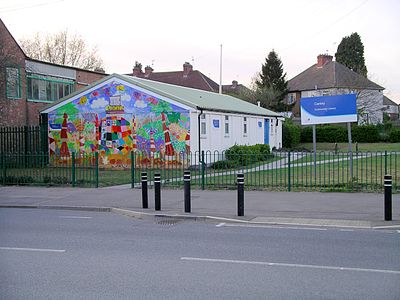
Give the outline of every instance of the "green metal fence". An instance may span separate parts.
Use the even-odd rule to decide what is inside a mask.
[[[9,127],[0,127],[0,153],[25,153],[23,154],[33,153],[48,152],[47,125],[43,125],[41,126],[31,126]]]
[[[250,189],[284,191],[332,191],[355,192],[381,192],[383,188],[383,180],[385,173],[393,176],[393,192],[400,193],[400,152],[320,152],[315,154],[310,152],[274,152],[268,155],[264,154],[255,154],[249,155],[239,154],[227,156],[225,152],[206,152],[180,153],[172,157],[160,156],[155,156],[151,153],[131,153],[131,168],[118,170],[99,165],[99,159],[97,154],[80,156],[73,154],[70,158],[53,157],[49,159],[47,154],[15,154],[5,153],[1,154],[1,184],[23,184],[58,185],[103,187],[113,185],[128,184],[134,187],[140,186],[140,177],[142,172],[147,172],[148,184],[152,186],[155,173],[160,173],[163,187],[183,187],[183,170],[191,170],[191,183],[195,188],[206,189],[236,188],[237,173],[245,173],[245,188]]]
[[[88,155],[76,155],[73,152],[71,157],[57,157],[49,158],[47,153],[0,153],[0,184],[5,185],[55,185],[68,186],[91,187],[98,187],[98,157],[97,153]]]

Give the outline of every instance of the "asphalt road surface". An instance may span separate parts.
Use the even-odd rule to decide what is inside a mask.
[[[362,230],[265,226],[243,226],[163,219],[151,219],[139,220],[110,213],[105,213],[36,209],[0,209],[0,299],[400,299],[400,233],[396,230]]]

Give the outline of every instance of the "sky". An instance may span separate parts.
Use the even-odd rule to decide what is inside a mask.
[[[400,104],[400,1],[396,0],[273,0],[231,0],[227,1],[205,0],[117,0],[113,1],[95,0],[0,0],[0,17],[16,40],[33,37],[37,32],[45,35],[67,29],[71,34],[79,34],[90,47],[97,47],[99,56],[103,59],[106,73],[130,73],[136,60],[144,66],[151,65],[156,72],[182,70],[185,61],[190,62],[194,68],[219,83],[220,73],[220,49],[222,44],[222,83],[229,84],[236,79],[240,84],[250,85],[255,75],[261,71],[261,67],[270,51],[274,49],[282,60],[284,70],[287,74],[286,79],[290,79],[316,63],[318,54],[334,55],[342,38],[356,32],[361,36],[369,79],[384,87],[384,94],[394,101]]]

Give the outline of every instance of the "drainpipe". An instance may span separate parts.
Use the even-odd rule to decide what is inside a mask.
[[[203,113],[203,110],[201,108],[197,108],[200,110],[200,114],[198,114],[198,142],[199,156],[199,160],[201,163],[201,158],[200,160],[201,154],[201,141],[200,136],[201,132],[200,123],[200,118]]]

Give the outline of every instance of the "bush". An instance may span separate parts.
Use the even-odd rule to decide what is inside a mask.
[[[244,145],[235,145],[226,150],[225,154],[226,162],[217,164],[218,167],[244,165],[249,164],[254,162],[267,160],[271,156],[270,149],[269,145],[259,144],[255,145],[248,146]],[[215,169],[215,164],[213,166]]]
[[[311,126],[301,127],[301,143],[311,143],[313,142],[312,133],[312,128]]]
[[[394,128],[396,129],[392,129],[389,135],[389,141],[392,143],[396,143],[400,142],[400,128]]]
[[[340,126],[329,125],[325,125],[323,126],[317,127],[317,141],[320,142],[335,143],[346,142],[348,139],[347,132],[347,128]]]
[[[372,143],[379,142],[379,136],[378,127],[375,125],[367,125],[357,126],[357,125],[352,127],[352,138],[353,142],[364,143]]]
[[[282,139],[283,147],[286,148],[293,148],[297,146],[300,142],[301,136],[301,127],[292,123],[286,120],[283,124],[283,130],[282,135],[283,133]]]

